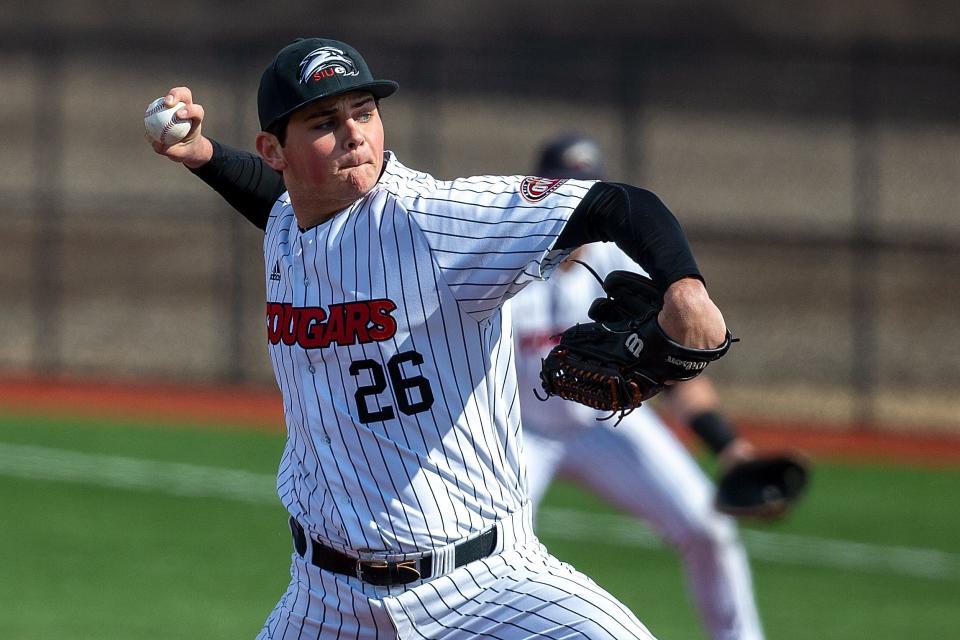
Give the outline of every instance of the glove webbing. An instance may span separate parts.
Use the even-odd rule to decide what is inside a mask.
[[[568,362],[563,369],[550,372],[550,382],[555,394],[564,399],[571,400],[595,409],[606,410],[612,409],[612,414],[599,420],[608,420],[620,412],[618,423],[633,410],[632,403],[639,403],[640,389],[632,382],[625,380],[612,369],[609,373],[580,367]],[[614,398],[619,406],[609,407],[610,398]],[[557,354],[564,355],[566,350],[561,350]],[[540,398],[535,389],[536,396],[543,401],[548,398]]]

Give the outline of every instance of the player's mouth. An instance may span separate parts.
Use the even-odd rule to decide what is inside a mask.
[[[340,166],[338,170],[343,171],[357,168],[366,165],[373,163],[369,161],[353,160],[354,161],[349,161]]]

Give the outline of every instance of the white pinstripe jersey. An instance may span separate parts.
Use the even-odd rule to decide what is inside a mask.
[[[455,542],[519,510],[526,500],[510,315],[501,305],[529,281],[543,278],[567,253],[551,250],[557,236],[593,182],[486,176],[445,181],[405,168],[387,151],[384,174],[371,192],[318,227],[299,230],[287,193],[275,203],[267,224],[264,247],[267,297],[267,333],[273,366],[283,397],[288,436],[276,483],[283,504],[315,537],[336,548],[356,552],[419,553]]]

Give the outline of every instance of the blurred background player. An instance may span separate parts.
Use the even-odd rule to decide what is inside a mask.
[[[748,562],[733,519],[714,511],[714,485],[657,413],[645,404],[614,427],[615,420],[597,421],[606,414],[555,397],[542,402],[538,397],[540,362],[554,344],[552,337],[577,322],[589,321],[585,313],[593,299],[605,295],[596,279],[582,266],[568,260],[559,267],[550,282],[529,287],[512,301],[514,334],[530,497],[535,509],[555,475],[569,479],[630,514],[647,521],[662,538],[679,552],[692,598],[711,640],[755,640],[764,637],[755,604]],[[703,375],[661,394],[660,407],[678,422],[691,427],[716,454],[721,468],[752,455],[753,447],[735,431],[718,411],[718,397],[711,382]],[[541,177],[604,179],[603,155],[597,143],[584,135],[568,134],[549,142],[541,151],[535,174]],[[615,269],[638,269],[613,243],[596,243],[584,246],[571,257],[585,261],[602,276]]]

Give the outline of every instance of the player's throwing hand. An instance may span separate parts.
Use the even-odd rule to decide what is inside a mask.
[[[211,142],[202,136],[201,132],[204,110],[200,104],[193,103],[191,90],[186,87],[173,87],[164,98],[164,106],[172,107],[181,102],[185,105],[176,114],[179,119],[191,121],[191,127],[186,136],[177,143],[167,146],[157,141],[151,139],[149,135],[145,135],[146,139],[157,153],[166,157],[175,162],[181,163],[189,168],[194,169],[206,164],[212,157],[213,148]]]

